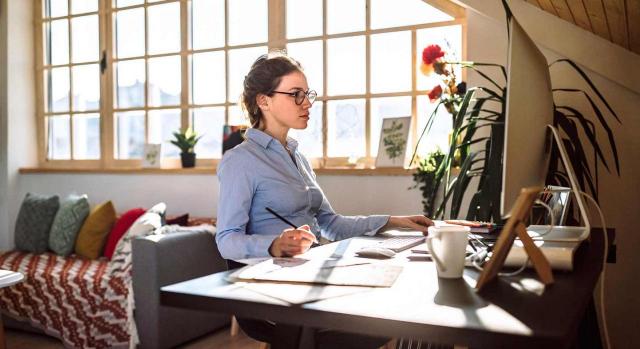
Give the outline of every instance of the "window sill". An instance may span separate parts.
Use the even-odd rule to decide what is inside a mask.
[[[177,168],[74,168],[57,168],[37,167],[35,168],[20,168],[20,174],[51,174],[55,173],[78,174],[120,174],[143,175],[148,174],[171,175],[177,174],[184,175],[216,175],[216,167]],[[392,168],[364,168],[342,167],[334,167],[330,168],[318,168],[314,170],[317,175],[340,176],[411,176],[415,171],[414,169]]]

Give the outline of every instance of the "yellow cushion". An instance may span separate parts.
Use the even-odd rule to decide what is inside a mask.
[[[116,220],[116,213],[113,205],[111,201],[107,201],[95,207],[86,219],[78,235],[75,246],[75,253],[80,256],[91,259],[96,259],[100,256],[109,233]]]

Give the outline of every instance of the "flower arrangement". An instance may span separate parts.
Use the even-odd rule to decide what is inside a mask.
[[[453,63],[443,59],[446,55],[439,45],[429,45],[422,51],[422,58],[421,71],[424,75],[428,76],[435,72],[441,77],[441,84],[437,85],[429,91],[428,96],[431,102],[442,100],[445,108],[451,115],[455,115],[459,110],[463,98],[466,92],[466,82],[457,83],[457,78],[455,72],[451,67],[454,64],[462,64],[457,62]]]

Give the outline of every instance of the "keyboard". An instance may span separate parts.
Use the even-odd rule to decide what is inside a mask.
[[[392,250],[397,253],[416,246],[422,243],[424,243],[426,238],[423,236],[394,236],[382,241],[378,246],[386,248]]]

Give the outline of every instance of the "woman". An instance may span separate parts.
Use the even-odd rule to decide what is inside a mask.
[[[242,103],[250,119],[252,127],[246,131],[246,141],[225,154],[218,168],[220,187],[216,241],[221,254],[225,259],[232,260],[261,257],[285,257],[305,253],[320,236],[333,241],[364,235],[372,235],[387,228],[408,228],[425,232],[432,221],[423,216],[342,216],[335,213],[316,181],[316,177],[308,161],[297,149],[297,142],[287,136],[290,129],[306,129],[309,119],[309,111],[316,96],[315,91],[309,89],[306,78],[299,63],[283,54],[263,55],[255,61],[245,79]],[[270,323],[263,322],[259,325],[242,320],[240,324],[249,335],[257,339],[270,342],[275,331],[264,337]],[[293,229],[265,209],[269,207],[299,228]],[[368,342],[359,336],[341,334],[342,337],[357,338],[352,344],[362,344],[358,348],[366,348]],[[347,347],[349,341],[341,337],[339,347]],[[377,338],[370,343],[380,346],[385,341]]]

